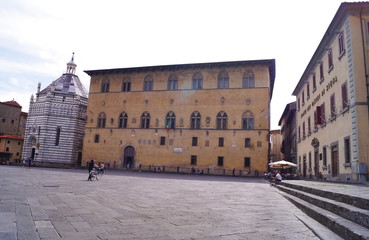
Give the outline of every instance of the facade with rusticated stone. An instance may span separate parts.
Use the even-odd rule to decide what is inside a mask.
[[[94,70],[84,71],[91,76],[87,117],[83,147],[83,165],[92,159],[98,162],[110,162],[118,168],[164,168],[168,171],[180,171],[193,168],[201,169],[210,172],[223,172],[237,170],[236,174],[261,172],[266,171],[269,155],[270,103],[272,96],[275,74],[275,60],[270,60],[244,61],[189,64]]]

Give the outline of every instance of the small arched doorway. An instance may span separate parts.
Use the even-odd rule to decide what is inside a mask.
[[[127,146],[124,150],[123,167],[124,168],[130,169],[131,168],[134,166],[134,161],[135,149],[131,146]]]

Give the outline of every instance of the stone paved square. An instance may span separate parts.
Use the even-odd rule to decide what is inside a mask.
[[[276,189],[261,179],[232,177],[182,175],[159,173],[144,173],[107,170],[105,175],[98,181],[87,181],[88,170],[33,168],[27,172],[24,167],[0,166],[0,180],[1,184],[0,199],[0,238],[28,240],[33,239],[113,239],[225,239],[319,239],[297,218],[304,214],[278,193]]]

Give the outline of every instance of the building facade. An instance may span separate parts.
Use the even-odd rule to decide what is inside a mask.
[[[0,138],[0,164],[17,164],[21,163],[21,157],[23,142],[23,137],[19,137],[11,135],[1,135]]]
[[[266,170],[269,150],[270,106],[275,76],[275,60],[257,60],[252,61],[222,62],[113,69],[84,71],[91,76],[87,119],[83,149],[83,166],[93,158],[98,162],[112,162],[117,167],[135,169],[160,166],[169,171],[179,171],[179,169],[191,168],[206,169],[210,172],[231,170],[235,169],[254,173]]]
[[[368,154],[369,136],[368,99],[369,95],[368,63],[369,25],[369,3],[365,2],[342,3],[327,30],[304,72],[293,93],[297,99],[297,132],[298,166],[304,176],[345,181],[363,181],[367,180],[369,158]]]
[[[283,159],[290,162],[297,164],[297,160],[296,153],[297,155],[296,133],[296,102],[292,102],[288,104],[287,104],[281,117],[278,124],[281,128],[282,142],[281,147],[281,151]]]
[[[283,160],[283,156],[281,150],[282,138],[281,131],[279,130],[272,130],[270,131],[271,141],[271,145],[270,162],[274,162],[278,161]]]
[[[23,158],[31,157],[33,157],[35,165],[72,167],[79,166],[81,162],[82,147],[84,128],[86,117],[87,102],[88,96],[86,91],[75,72],[77,66],[74,62],[73,56],[72,59],[67,65],[67,71],[61,77],[54,81],[46,88],[40,91],[41,87],[39,83],[36,97],[31,97],[28,117],[26,126],[25,143],[23,149]]]
[[[0,102],[0,135],[24,136],[25,130],[25,125],[27,117],[27,113],[21,111],[22,107],[16,101],[12,100],[13,101]]]

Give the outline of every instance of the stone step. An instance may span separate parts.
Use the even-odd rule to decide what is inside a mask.
[[[362,209],[345,203],[339,202],[329,199],[312,194],[308,193],[295,189],[290,188],[280,185],[278,185],[279,190],[283,191],[289,194],[299,198],[305,201],[336,214],[340,216],[356,223],[365,227],[369,228],[369,210]]]
[[[324,226],[340,236],[345,239],[360,240],[369,239],[369,229],[349,220],[331,212],[301,199],[285,192],[281,191],[279,192],[287,199],[299,208],[309,216],[316,220]]]
[[[322,197],[330,199],[336,201],[344,203],[360,208],[364,209],[369,210],[369,199],[361,198],[356,196],[346,195],[341,193],[331,192],[305,186],[297,185],[284,182],[282,182],[281,185],[298,190],[316,195]],[[363,191],[367,191],[367,187],[363,187]]]

